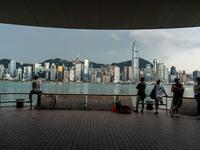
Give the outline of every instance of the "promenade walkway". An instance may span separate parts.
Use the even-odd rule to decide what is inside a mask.
[[[196,118],[191,116],[187,116],[171,117],[170,114],[165,114],[165,111],[161,111],[159,115],[153,115],[154,111],[146,111],[142,114],[140,113],[122,114],[114,113],[110,111],[89,111],[67,110],[34,110],[30,111],[29,107],[21,108],[8,107],[0,109],[0,149],[68,149],[134,149],[200,149],[200,120],[196,120]]]

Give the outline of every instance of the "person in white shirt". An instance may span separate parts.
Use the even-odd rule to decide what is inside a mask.
[[[34,80],[32,82],[32,91],[31,89],[29,98],[32,99],[32,94],[37,94],[38,96],[37,106],[40,106],[41,102],[41,98],[42,88],[42,81],[38,79],[38,76],[36,75],[34,75]]]
[[[168,98],[168,95],[167,95],[163,86],[163,85],[160,84],[160,80],[159,78],[156,82],[155,87],[154,87],[156,92],[155,93],[155,104],[156,112],[153,114],[158,114],[159,102],[161,103],[159,104],[163,104],[163,98],[162,100],[163,96],[163,92]]]

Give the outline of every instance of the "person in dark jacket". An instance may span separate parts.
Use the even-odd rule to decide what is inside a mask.
[[[173,93],[173,100],[172,102],[174,107],[171,112],[171,116],[173,116],[176,111],[177,116],[178,114],[178,108],[181,107],[182,103],[182,99],[184,90],[184,86],[183,85],[179,83],[179,79],[177,78],[174,79],[175,84],[172,85],[171,90]]]
[[[142,77],[141,76],[140,82],[136,87],[137,90],[138,88],[137,96],[136,109],[133,111],[136,113],[138,113],[138,106],[140,101],[142,101],[142,108],[141,113],[143,113],[144,105],[144,100],[146,96],[145,92],[146,84],[144,83],[145,79]]]

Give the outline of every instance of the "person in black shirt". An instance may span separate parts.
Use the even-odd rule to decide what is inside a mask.
[[[146,96],[145,92],[146,84],[144,83],[145,79],[142,77],[141,76],[140,82],[136,87],[137,90],[138,88],[137,96],[136,109],[133,111],[136,113],[138,113],[138,105],[141,99],[142,103],[142,108],[141,113],[143,113],[144,105],[144,100]]]
[[[178,116],[178,108],[181,107],[182,103],[182,99],[184,90],[184,86],[183,85],[179,83],[179,79],[175,78],[175,80],[174,78],[175,84],[172,85],[171,90],[173,93],[173,100],[172,102],[174,106],[174,109],[172,109],[171,114],[172,117],[175,111],[176,112]]]

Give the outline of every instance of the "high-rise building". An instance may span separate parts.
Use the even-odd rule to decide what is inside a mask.
[[[84,60],[84,70],[83,75],[84,73],[83,80],[86,82],[88,82],[89,75],[88,77],[89,71],[89,60]]]
[[[36,75],[36,68],[41,68],[42,67],[41,64],[37,63],[34,63],[33,67],[33,71]]]
[[[128,81],[129,77],[128,72],[128,66],[124,66],[123,68],[122,75],[122,80],[124,81]]]
[[[10,75],[11,78],[15,78],[16,68],[16,61],[13,60],[12,59],[8,65],[8,71]]]
[[[81,81],[81,63],[79,62],[78,61],[75,65],[75,80],[79,82]]]
[[[0,64],[0,79],[2,79],[4,74],[4,65],[2,64]]]
[[[16,79],[18,80],[22,80],[22,69],[19,67],[20,68],[16,69]]]
[[[75,72],[73,66],[70,70],[70,81],[72,81],[73,82],[75,78]]]
[[[132,67],[130,65],[128,68],[128,80],[131,81],[132,77]]]
[[[58,66],[58,81],[61,82],[63,81],[63,66]]]
[[[135,40],[133,41],[132,52],[132,80],[130,81],[134,82],[135,80],[135,82],[139,81],[139,64],[138,49],[138,44],[137,40]]]
[[[176,71],[176,67],[172,66],[171,69],[171,70],[170,74],[173,75],[177,75]]]
[[[161,82],[164,82],[164,63],[158,63],[156,67],[156,80],[159,79],[160,79]]]
[[[67,67],[64,67],[63,78],[63,79],[64,82],[68,82],[69,78],[69,72]]]
[[[156,72],[157,64],[159,63],[157,59],[154,59],[153,62],[153,71]]]
[[[52,62],[51,69],[51,75],[50,79],[52,80],[56,80],[56,73],[57,75],[56,70],[56,65],[53,63]]]
[[[44,67],[45,71],[47,69],[49,69],[49,62],[45,62],[47,63],[44,63]]]
[[[150,82],[152,79],[152,71],[151,64],[146,64],[145,76],[145,80],[146,82]]]
[[[26,80],[32,80],[32,66],[26,66],[25,68],[24,66],[23,79]]]
[[[116,83],[119,83],[120,79],[120,68],[119,67],[115,67],[114,72],[114,81],[112,82]]]
[[[167,83],[169,82],[169,73],[168,68],[164,67],[164,82]]]

